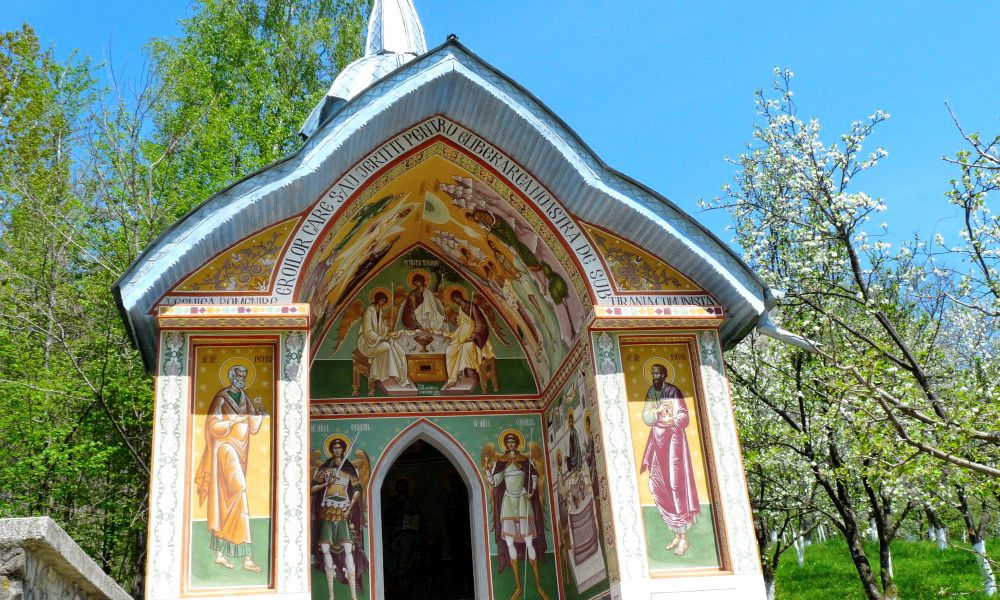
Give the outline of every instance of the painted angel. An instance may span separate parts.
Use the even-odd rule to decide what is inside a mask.
[[[498,551],[498,560],[501,572],[509,566],[512,570],[516,588],[514,598],[523,596],[520,571],[520,564],[526,557],[532,571],[539,596],[545,600],[549,598],[541,583],[538,567],[538,560],[545,557],[546,545],[543,507],[541,499],[545,483],[541,448],[535,443],[530,443],[528,455],[523,454],[525,443],[523,435],[517,429],[508,429],[501,434],[498,440],[505,450],[498,455],[495,444],[487,443],[481,454],[481,463],[485,479],[492,488],[491,498],[492,526]]]
[[[355,461],[346,458],[350,442],[345,435],[333,435],[328,442],[329,459],[321,463],[319,451],[313,451],[312,458],[314,469],[311,483],[313,548],[315,564],[320,565],[326,577],[329,598],[334,598],[334,579],[349,586],[351,598],[356,599],[361,577],[367,569],[367,559],[364,552],[363,529],[367,521],[365,513],[365,496],[369,482],[371,470],[369,457],[364,450],[355,449]]]

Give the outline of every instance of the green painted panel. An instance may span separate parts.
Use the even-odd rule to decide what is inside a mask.
[[[271,518],[250,518],[253,560],[261,569],[261,573],[253,573],[242,568],[242,561],[237,558],[230,559],[234,568],[228,568],[215,562],[217,553],[211,549],[211,537],[205,520],[193,520],[191,530],[191,549],[190,584],[192,588],[207,588],[256,586],[269,587],[271,570],[269,550],[271,543]]]

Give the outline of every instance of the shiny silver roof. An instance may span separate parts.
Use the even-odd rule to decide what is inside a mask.
[[[129,330],[150,369],[156,353],[156,325],[150,313],[158,299],[177,282],[219,252],[252,233],[298,213],[312,204],[333,180],[386,139],[430,115],[441,114],[462,123],[496,145],[544,183],[563,205],[583,220],[600,225],[629,240],[681,271],[718,300],[727,314],[720,333],[727,348],[749,333],[773,302],[767,288],[727,245],[664,197],[603,163],[591,149],[559,118],[530,93],[453,39],[396,69],[331,112],[297,153],[235,184],[204,202],[149,246],[113,288]]]

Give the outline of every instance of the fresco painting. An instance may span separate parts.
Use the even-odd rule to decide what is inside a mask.
[[[562,571],[564,596],[570,600],[599,597],[610,589],[611,574],[607,566],[614,563],[613,536],[603,460],[598,458],[601,436],[593,397],[588,388],[588,364],[584,363],[575,370],[545,413],[549,444],[549,455],[553,476],[553,492],[556,508],[556,525],[560,542],[559,564]]]
[[[170,293],[182,294],[215,294],[221,292],[262,293],[270,290],[273,274],[278,259],[300,219],[293,218],[271,226],[251,236],[215,257],[176,286]]]
[[[196,345],[194,350],[192,444],[188,580],[188,588],[272,587],[272,478],[274,390],[274,344],[249,344],[243,345]]]
[[[366,451],[346,435],[334,433],[323,440],[323,450],[316,449],[311,452],[312,477],[310,482],[313,562],[323,573],[328,598],[335,598],[335,582],[347,587],[352,599],[356,599],[364,576],[368,571],[368,563],[364,548],[364,533],[367,520],[365,494],[370,480],[371,464]]]
[[[520,340],[489,299],[457,269],[422,246],[417,246],[398,258],[361,286],[332,324],[316,355],[311,372],[313,398],[412,396],[440,396],[484,394],[537,394],[535,377]]]
[[[608,268],[617,289],[621,292],[629,293],[644,292],[667,292],[704,293],[697,285],[671,266],[639,247],[599,227],[583,223],[583,229],[594,242],[597,249]]]
[[[666,340],[621,338],[622,363],[627,392],[629,419],[637,474],[649,569],[652,575],[667,574],[672,570],[721,566],[710,483],[701,435],[700,402],[693,367],[691,342],[683,339]]]
[[[342,314],[357,309],[359,293],[372,276],[419,243],[454,266],[502,316],[530,362],[540,385],[544,386],[576,340],[590,299],[584,282],[566,250],[530,206],[495,175],[459,149],[443,141],[437,141],[407,157],[368,185],[344,213],[335,219],[308,263],[298,295],[301,301],[311,303],[321,332],[334,327]],[[434,312],[424,309],[422,327],[435,330]],[[415,291],[405,278],[395,281],[408,294]],[[447,294],[440,302],[446,303],[452,299]],[[394,302],[396,288],[389,288]]]
[[[460,540],[447,532],[448,513],[458,497],[467,502],[471,492],[452,464],[442,468],[419,463],[402,468],[379,461],[396,438],[419,421],[411,417],[315,418],[310,422],[313,471],[314,548],[312,567],[313,598],[324,600],[331,597],[352,598],[345,566],[341,568],[330,544],[335,576],[327,577],[327,562],[316,530],[338,530],[324,525],[319,517],[324,505],[319,492],[328,488],[328,470],[337,468],[341,445],[348,448],[341,477],[345,493],[327,494],[327,504],[340,502],[347,525],[338,528],[350,533],[354,562],[356,598],[371,598],[373,562],[381,560],[388,575],[428,586],[425,597],[434,597],[433,587],[449,577],[448,559],[464,552],[489,561],[493,597],[510,599],[519,588],[523,597],[558,599],[551,508],[546,492],[547,480],[541,422],[538,414],[433,416],[425,419],[461,450],[472,469],[480,474],[470,484],[478,487],[486,500],[480,520],[472,525],[483,528],[485,549],[468,548],[469,532]],[[382,543],[384,556],[372,556],[373,524],[371,511],[379,511],[383,528],[393,541],[402,538],[406,543]],[[373,506],[372,487],[381,479],[381,506]],[[347,583],[338,576],[343,569]]]

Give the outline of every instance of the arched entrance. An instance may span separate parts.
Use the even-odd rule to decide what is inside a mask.
[[[454,600],[489,598],[489,556],[485,533],[485,501],[482,481],[474,463],[451,436],[430,422],[421,420],[400,434],[389,446],[373,472],[371,487],[372,582],[376,598],[391,600],[421,597]]]
[[[457,470],[443,454],[426,442],[418,440],[408,446],[388,471],[381,490],[382,538],[385,600],[407,600],[415,597],[444,600],[465,600],[473,597],[472,553],[468,489]]]

